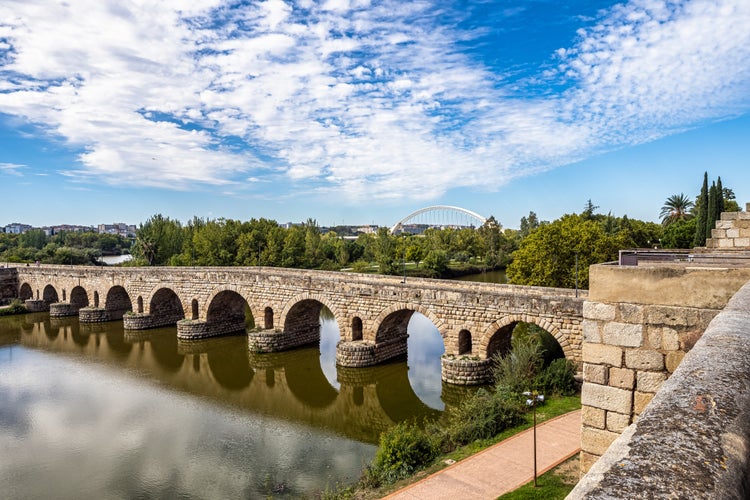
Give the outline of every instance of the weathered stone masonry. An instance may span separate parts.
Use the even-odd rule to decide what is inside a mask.
[[[78,315],[81,321],[94,322],[122,317],[126,329],[141,329],[176,323],[180,338],[204,338],[242,329],[245,303],[251,311],[257,327],[249,333],[250,346],[257,352],[281,350],[316,341],[319,337],[319,311],[325,305],[332,313],[342,333],[336,361],[342,366],[361,367],[379,363],[406,352],[406,327],[412,314],[417,311],[430,319],[443,337],[446,349],[443,365],[443,379],[453,383],[470,384],[488,381],[488,360],[499,343],[497,338],[509,335],[513,325],[520,321],[538,324],[557,339],[568,358],[581,365],[582,321],[581,313],[585,292],[576,298],[572,290],[409,278],[405,284],[399,277],[317,271],[265,268],[115,268],[52,266],[32,267],[17,269],[19,292],[31,301],[43,300],[59,310]]]

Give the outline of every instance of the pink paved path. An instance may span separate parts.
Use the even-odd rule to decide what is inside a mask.
[[[533,445],[532,428],[513,436],[481,452],[454,464],[422,480],[392,494],[386,498],[390,500],[433,500],[494,499],[533,480]],[[577,410],[537,425],[537,466],[539,475],[571,457],[580,450],[581,436],[581,411]]]

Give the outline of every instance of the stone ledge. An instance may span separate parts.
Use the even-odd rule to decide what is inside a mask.
[[[750,415],[750,282],[731,299],[725,310],[715,317],[701,338],[687,355],[671,377],[667,379],[635,423],[630,425],[583,478],[567,498],[571,499],[590,498],[689,498],[694,499],[747,498],[749,483]]]

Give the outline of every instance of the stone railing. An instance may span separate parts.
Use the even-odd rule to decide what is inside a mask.
[[[724,310],[713,319],[702,336],[633,424],[624,431],[582,479],[567,498],[704,498],[709,499],[750,498],[750,282],[735,294]]]

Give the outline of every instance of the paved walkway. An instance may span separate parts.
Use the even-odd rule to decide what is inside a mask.
[[[426,478],[392,494],[386,498],[390,500],[420,500],[494,499],[533,480],[533,443],[532,428],[513,436],[481,452],[454,464]],[[581,436],[581,411],[574,411],[537,425],[537,466],[539,476],[572,456],[580,450]]]

